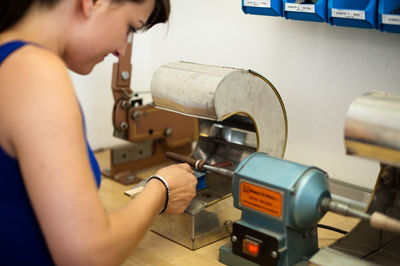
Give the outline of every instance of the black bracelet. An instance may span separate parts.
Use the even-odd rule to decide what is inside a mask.
[[[162,177],[158,175],[153,175],[146,179],[146,183],[147,183],[152,179],[154,178],[157,179],[162,182],[165,187],[166,191],[166,199],[165,204],[163,208],[159,213],[160,214],[164,213],[166,209],[168,204],[170,191],[169,186],[166,180]]]

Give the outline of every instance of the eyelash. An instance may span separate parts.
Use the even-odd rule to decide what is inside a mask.
[[[132,32],[135,33],[137,32],[135,28],[133,26],[129,25],[128,32],[128,34]]]

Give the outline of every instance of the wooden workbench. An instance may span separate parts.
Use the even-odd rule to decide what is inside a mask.
[[[149,231],[141,243],[130,255],[123,265],[161,265],[165,266],[189,265],[193,266],[202,265],[224,265],[218,262],[219,247],[230,241],[228,237],[219,241],[197,250],[193,251],[150,231]],[[107,178],[103,178],[101,186],[99,191],[100,197],[107,211],[111,211],[119,208],[130,200],[123,192],[131,188],[131,186],[126,186]],[[333,226],[347,231],[351,230],[358,222],[358,219],[344,217],[331,213],[327,213],[320,223]],[[320,247],[328,245],[332,243],[343,235],[338,233],[324,229],[318,229],[319,243]],[[96,156],[100,165],[101,169],[109,168],[110,162],[110,158],[109,151],[103,151],[101,152],[96,152]],[[154,173],[157,168],[152,168],[138,173],[138,176],[144,178]]]

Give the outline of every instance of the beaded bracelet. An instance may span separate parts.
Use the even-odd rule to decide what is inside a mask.
[[[157,179],[162,182],[165,187],[166,191],[166,199],[165,204],[163,208],[159,213],[160,214],[164,213],[166,209],[168,204],[170,191],[169,186],[166,180],[162,177],[158,175],[152,175],[146,179],[146,184],[152,179],[154,178]]]

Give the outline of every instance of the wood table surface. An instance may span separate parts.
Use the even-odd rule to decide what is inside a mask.
[[[131,265],[188,265],[192,266],[203,265],[223,265],[218,261],[219,247],[225,244],[229,241],[228,237],[204,247],[193,251],[153,232],[149,231],[136,249],[132,251],[128,258],[122,265],[126,266]],[[99,193],[102,202],[107,211],[111,211],[115,210],[129,202],[130,198],[124,195],[124,192],[132,187],[121,184],[108,178],[103,177]],[[345,217],[332,213],[328,212],[319,223],[332,226],[349,232],[359,221],[359,219]],[[329,230],[318,228],[319,247],[328,246],[343,235]],[[110,167],[110,151],[107,150],[94,153],[97,157],[101,170]],[[138,172],[138,178],[146,178],[155,172],[160,166]]]

